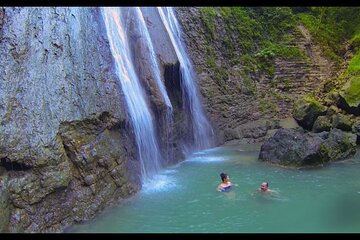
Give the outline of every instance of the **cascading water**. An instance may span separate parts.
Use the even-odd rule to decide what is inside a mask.
[[[167,160],[173,157],[172,150],[169,146],[170,142],[169,140],[170,136],[170,131],[173,124],[173,109],[172,105],[165,88],[164,84],[161,79],[161,75],[160,70],[154,49],[149,32],[147,27],[141,9],[138,7],[133,8],[135,17],[137,23],[135,31],[140,32],[140,40],[144,42],[144,45],[149,56],[149,63],[151,71],[157,85],[160,90],[161,95],[167,107],[165,115],[163,120],[164,124],[165,134],[165,143],[166,147],[165,151]]]
[[[163,83],[159,67],[151,37],[143,15],[142,9],[138,7],[126,8],[107,7],[102,9],[102,13],[104,20],[111,50],[115,61],[116,70],[122,90],[124,94],[128,111],[134,131],[137,145],[140,163],[142,180],[143,184],[149,183],[153,176],[160,170],[163,159],[158,145],[153,118],[156,114],[152,115],[146,94],[140,81],[147,86],[147,91],[149,91],[160,99],[161,98],[166,109],[165,117],[165,130],[164,135],[167,148],[165,152],[168,154],[172,151],[168,145],[169,132],[166,128],[171,128],[173,121],[173,107]],[[211,147],[213,132],[211,126],[205,116],[198,95],[197,87],[195,84],[195,75],[180,38],[180,29],[172,8],[157,8],[157,11],[166,30],[163,34],[167,34],[175,51],[180,64],[181,85],[183,98],[183,106],[190,115],[191,120],[189,132],[193,137],[193,141],[187,142],[188,146],[184,146],[186,153]]]
[[[150,180],[152,176],[158,172],[161,166],[162,158],[159,149],[153,123],[152,116],[146,101],[144,92],[139,82],[138,76],[135,71],[129,46],[129,41],[122,17],[123,13],[121,8],[108,7],[102,8],[102,12],[105,23],[111,51],[115,60],[116,72],[119,78],[120,85],[125,96],[127,107],[135,134],[140,162],[142,178],[142,182],[144,183]]]
[[[142,38],[145,43],[146,48],[147,46],[147,51],[150,55],[149,60],[149,64],[153,75],[157,84],[158,88],[159,88],[163,99],[170,110],[172,110],[172,105],[166,91],[163,83],[161,80],[160,68],[159,68],[155,54],[154,48],[147,28],[146,25],[143,15],[139,7],[136,7],[133,9],[135,13],[135,17],[138,21],[137,22],[138,31],[141,35],[141,40]]]
[[[171,7],[159,7],[157,8],[163,23],[168,33],[180,63],[180,67],[182,91],[184,102],[183,101],[184,107],[190,112],[192,123],[192,134],[195,142],[188,146],[188,152],[195,150],[199,150],[211,147],[213,144],[212,140],[213,138],[213,130],[205,115],[200,102],[197,87],[195,83],[195,74],[189,59],[187,56],[185,48],[182,43],[181,40],[180,28],[173,10]]]

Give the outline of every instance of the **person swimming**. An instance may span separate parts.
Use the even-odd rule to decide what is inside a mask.
[[[221,188],[222,193],[223,192],[228,191],[230,190],[232,186],[230,185],[231,186],[226,186]]]
[[[229,179],[229,175],[228,175],[225,173],[221,173],[220,175],[222,182],[218,185],[217,190],[221,192],[225,192],[230,191],[230,190],[232,186],[232,185]]]
[[[269,189],[269,185],[268,182],[262,182],[262,183],[259,189],[257,189],[261,192],[271,192],[273,191]]]

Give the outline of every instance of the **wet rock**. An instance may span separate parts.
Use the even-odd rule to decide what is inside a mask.
[[[312,131],[316,133],[326,131],[330,131],[332,125],[331,124],[331,119],[327,116],[319,116],[314,123],[312,130]]]
[[[315,165],[319,164],[323,162],[319,150],[320,146],[323,141],[319,136],[314,135],[306,134],[300,129],[279,129],[270,139],[261,146],[259,157],[259,160],[263,161],[267,161],[276,164],[288,166],[294,166]]]
[[[340,129],[344,131],[351,131],[352,129],[352,121],[350,116],[349,115],[345,115],[340,113],[338,113],[332,116],[332,127]]]
[[[353,156],[356,151],[356,135],[336,129],[332,129],[329,133],[325,132],[315,134],[313,133],[307,133],[300,129],[279,129],[270,139],[261,146],[259,157],[259,160],[268,162],[284,166],[297,167],[305,167],[318,166],[330,161],[334,161],[344,159]]]
[[[340,92],[340,98],[338,102],[337,102],[339,107],[343,109],[348,113],[355,114],[353,115],[360,116],[360,91],[359,84],[360,80],[358,77],[354,77],[350,79],[349,79],[347,83],[345,84]]]
[[[344,132],[338,129],[332,129],[329,134],[328,138],[325,140],[321,146],[320,150],[322,155],[326,162],[327,161],[332,161],[344,159],[353,156],[356,152],[356,135],[353,134],[348,132]]]
[[[325,115],[326,113],[327,108],[319,103],[315,100],[311,99],[311,100],[303,98],[300,98],[294,105],[293,113],[293,117],[296,119],[300,126],[307,130],[311,130],[313,127],[313,125],[316,120],[318,116]]]
[[[229,128],[225,129],[224,134],[225,139],[226,141],[230,141],[236,139],[240,139],[238,140],[243,141],[246,139],[263,139],[266,135],[268,130],[276,128],[279,128],[279,121],[273,120],[260,120],[256,121],[241,125],[235,128]]]

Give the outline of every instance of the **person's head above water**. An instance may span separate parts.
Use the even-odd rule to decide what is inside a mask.
[[[218,185],[217,190],[221,192],[225,192],[230,190],[232,185],[232,184],[229,179],[229,175],[225,173],[221,173],[220,175],[222,182]]]
[[[225,182],[229,180],[229,178],[228,174],[224,173],[221,173],[220,175],[222,182]]]
[[[267,191],[268,189],[268,182],[262,182],[260,189],[262,191]]]

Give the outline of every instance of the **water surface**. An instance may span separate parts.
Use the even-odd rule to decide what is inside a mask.
[[[267,233],[273,232],[280,233],[317,233],[360,232],[360,155],[359,150],[353,158],[343,161],[330,164],[322,168],[307,170],[297,170],[276,167],[257,161],[259,147],[254,145],[240,145],[215,148],[195,153],[190,158],[176,166],[163,170],[157,177],[155,182],[145,186],[139,193],[123,202],[119,206],[106,210],[93,220],[86,223],[74,226],[67,232],[100,232],[123,233]],[[231,182],[239,184],[229,192],[222,193],[215,190],[220,181],[220,172],[229,173]],[[256,191],[262,181],[268,181],[271,189],[275,190],[277,194],[263,194]]]

